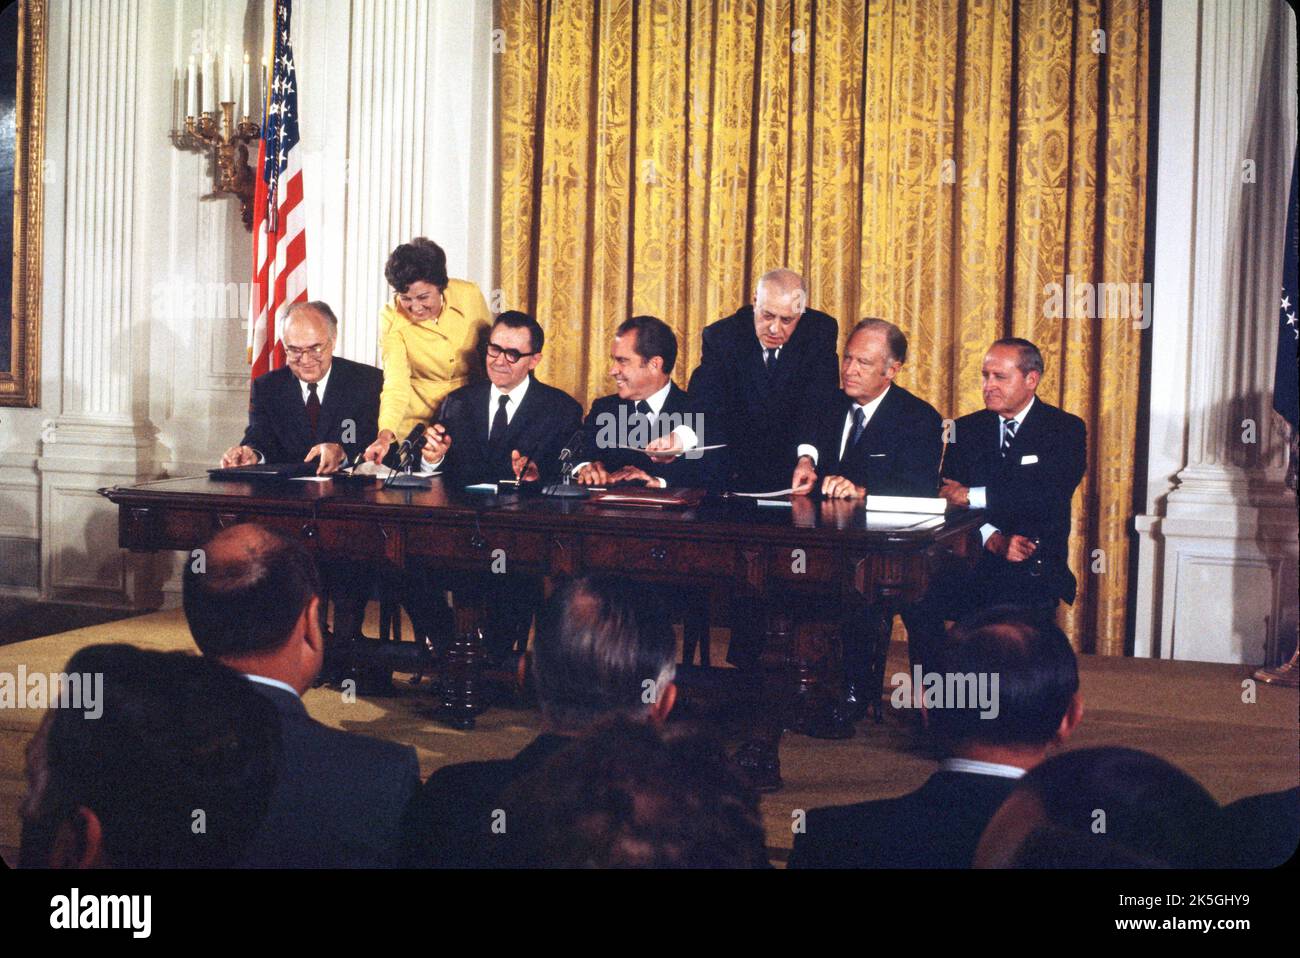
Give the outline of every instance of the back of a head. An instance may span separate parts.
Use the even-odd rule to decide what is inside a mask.
[[[602,724],[529,775],[519,780],[501,801],[514,810],[508,849],[510,864],[522,867],[605,868],[767,868],[764,831],[756,795],[733,766],[720,743],[712,734],[659,728],[622,717]]]
[[[304,609],[321,588],[314,561],[301,545],[260,525],[244,524],[222,530],[186,565],[183,581],[183,606],[191,634],[204,655],[221,658],[269,652],[281,647],[291,634]]]
[[[127,645],[98,645],[77,651],[65,668],[66,673],[102,676],[102,715],[90,721],[78,710],[54,709],[38,761],[44,761],[25,809],[23,864],[38,866],[49,864],[52,841],[60,826],[73,822],[80,807],[92,811],[101,824],[103,863],[117,868],[230,867],[239,864],[264,817],[275,781],[280,744],[279,726],[274,707],[242,677],[214,661],[188,654],[146,651]]]
[[[1198,868],[1218,866],[1222,860],[1222,816],[1218,804],[1202,786],[1183,771],[1154,755],[1128,748],[1106,747],[1067,751],[1030,770],[1015,789],[1028,791],[1037,801],[1049,823],[1099,841],[1117,844],[1129,853],[1143,859],[1176,867]]]
[[[635,718],[647,716],[658,693],[673,679],[675,668],[675,640],[665,616],[653,603],[652,594],[625,579],[609,576],[591,576],[570,581],[557,590],[541,614],[531,653],[532,670],[541,710],[552,726],[562,729],[579,729],[607,715],[622,714]]]
[[[1079,688],[1077,658],[1065,635],[1048,616],[1006,606],[989,609],[961,621],[947,640],[925,664],[944,677],[945,689],[965,690],[965,707],[958,708],[945,696],[944,707],[927,711],[928,724],[940,747],[949,750],[971,743],[1041,748],[1052,741]],[[974,693],[982,685],[992,694],[991,708]]]

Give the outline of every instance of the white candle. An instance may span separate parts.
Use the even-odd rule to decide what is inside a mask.
[[[243,56],[243,60],[241,94],[240,102],[242,106],[242,117],[248,117],[251,113],[250,90],[250,62],[248,53],[246,51]]]
[[[232,73],[230,49],[227,44],[222,62],[221,73],[221,102],[232,102]]]
[[[211,113],[216,112],[216,86],[215,57],[208,57],[205,52],[203,63],[202,79],[204,112]]]
[[[187,83],[186,116],[193,117],[197,115],[198,109],[198,98],[196,68],[196,59],[192,54],[188,60]]]

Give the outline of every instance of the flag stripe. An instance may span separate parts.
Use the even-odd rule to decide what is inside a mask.
[[[299,143],[297,99],[297,76],[290,39],[291,0],[276,0],[271,27],[273,37],[268,89],[264,94],[264,106],[254,203],[253,280],[249,325],[249,354],[253,379],[284,364],[284,349],[280,340],[283,311],[294,303],[307,300],[305,215],[302,206],[304,190]]]

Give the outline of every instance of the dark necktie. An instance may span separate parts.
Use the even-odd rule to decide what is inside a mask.
[[[639,400],[636,404],[635,408],[637,413],[649,419],[651,412],[651,408],[646,400]]]
[[[1003,421],[1003,436],[1001,446],[1001,457],[1005,458],[1016,434],[1018,424],[1016,420],[1012,419]]]
[[[496,446],[503,440],[508,426],[506,407],[510,397],[502,394],[498,401],[498,408],[495,414],[490,428],[489,441],[489,446]]]
[[[318,394],[316,382],[310,382],[308,386],[308,395],[305,407],[312,439],[316,440],[321,404]]]
[[[777,358],[777,349],[764,349],[764,360],[766,368],[769,374],[773,371]]]
[[[865,428],[865,414],[863,406],[855,406],[853,412],[853,422],[848,442],[845,448],[845,456],[852,450],[860,438]]]

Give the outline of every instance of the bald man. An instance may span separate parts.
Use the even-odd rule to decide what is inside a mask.
[[[807,307],[807,295],[802,277],[790,269],[774,269],[761,276],[751,304],[704,329],[701,363],[690,379],[690,397],[721,413],[728,444],[728,488],[767,492],[790,487],[798,455],[798,444],[814,430],[818,415],[835,401],[839,388],[837,347],[839,334],[835,318]]]
[[[322,667],[325,646],[318,613],[320,587],[313,559],[300,544],[252,523],[224,529],[204,545],[204,565],[187,563],[183,584],[183,605],[189,629],[201,653],[244,675],[275,708],[280,720],[281,756],[266,818],[243,864],[250,867],[384,867],[403,863],[406,836],[402,826],[418,795],[419,768],[413,747],[329,728],[311,718],[301,700]]]

